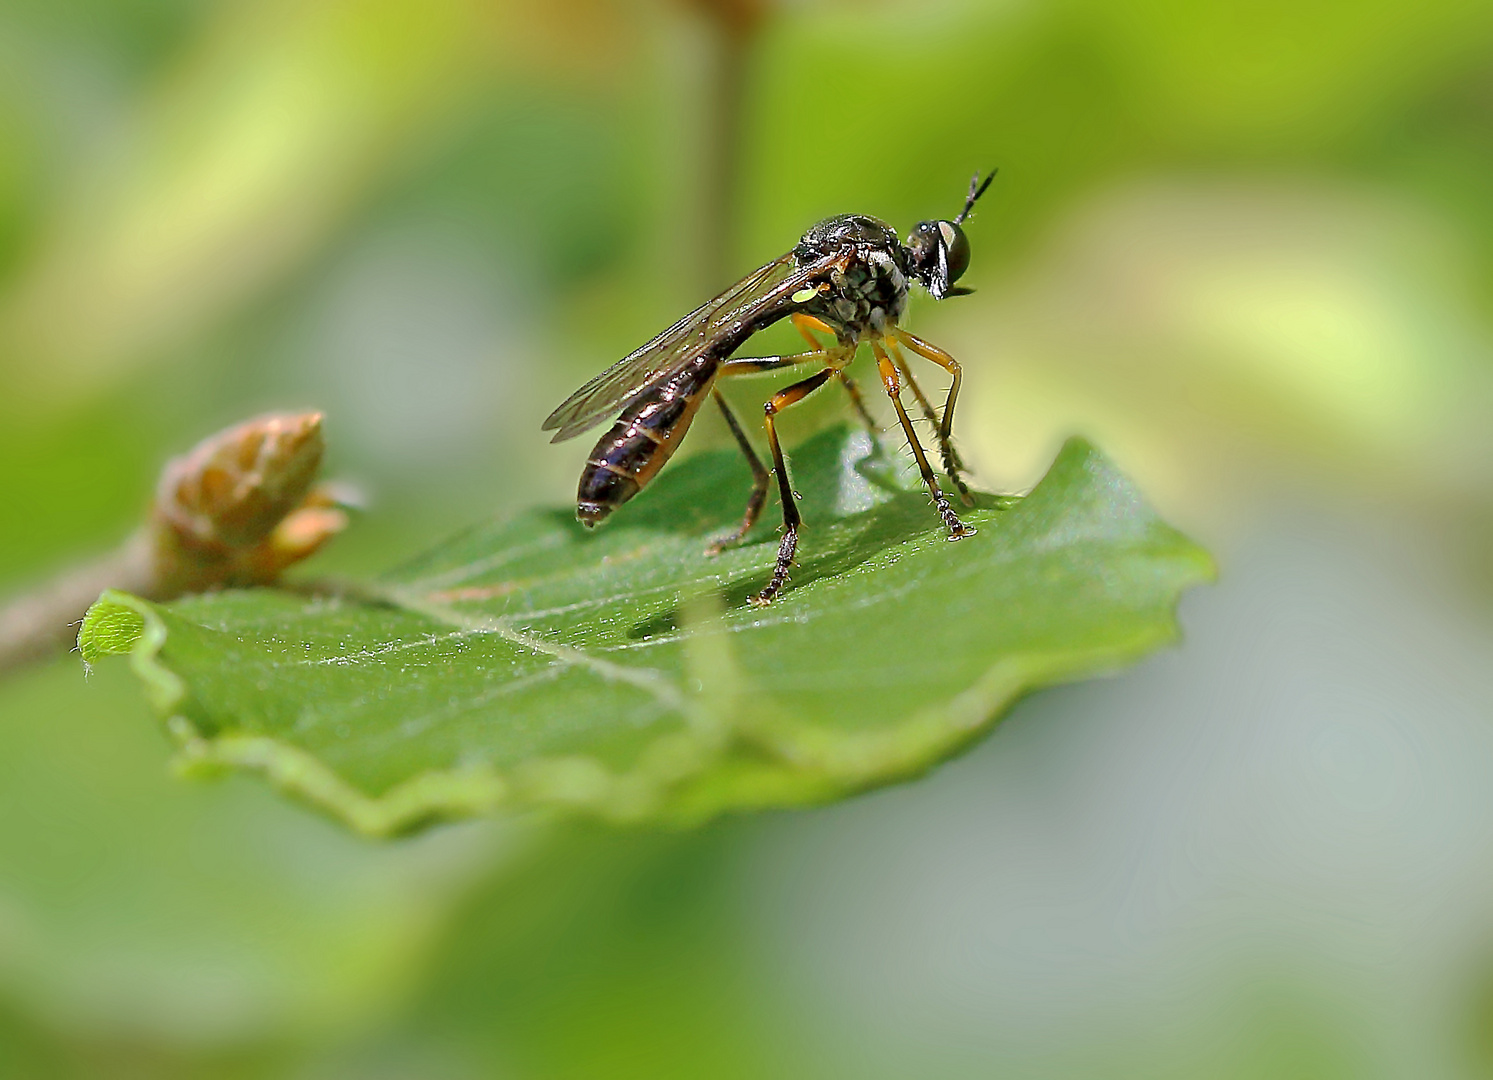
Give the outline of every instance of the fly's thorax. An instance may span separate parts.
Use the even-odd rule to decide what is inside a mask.
[[[901,263],[889,253],[879,249],[856,251],[843,270],[834,271],[826,288],[806,303],[800,310],[832,326],[843,341],[856,341],[868,335],[879,336],[901,319],[906,307],[909,279]]]
[[[900,239],[890,225],[876,218],[864,215],[839,215],[819,221],[803,235],[794,252],[801,265],[822,256],[837,254],[852,247],[879,248],[901,251]]]
[[[800,266],[834,255],[846,256],[844,269],[834,271],[826,288],[799,309],[833,327],[843,341],[856,341],[868,335],[879,336],[888,326],[899,321],[906,307],[909,273],[905,251],[893,228],[878,219],[862,215],[843,215],[823,220],[806,232],[793,252]]]

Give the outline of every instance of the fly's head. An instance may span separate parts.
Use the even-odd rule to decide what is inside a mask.
[[[947,220],[918,222],[908,238],[906,246],[912,273],[936,299],[943,299],[950,295],[958,295],[969,290],[955,289],[954,285],[968,267],[970,255],[968,239],[958,223]]]
[[[954,287],[968,267],[970,259],[969,242],[961,226],[971,211],[975,202],[984,192],[995,175],[993,171],[982,183],[977,173],[973,179],[963,209],[953,220],[919,221],[908,238],[905,249],[913,276],[937,299],[966,294],[972,290]]]

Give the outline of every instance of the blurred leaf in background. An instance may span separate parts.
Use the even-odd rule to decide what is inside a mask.
[[[732,269],[780,253],[818,216],[856,210],[898,225],[950,211],[974,168],[1003,169],[971,226],[974,298],[914,306],[913,327],[952,348],[967,371],[962,443],[988,485],[1019,489],[1075,428],[1094,436],[1178,524],[1224,554],[1222,585],[1183,607],[1188,646],[1121,679],[1028,702],[982,750],[919,784],[834,808],[677,836],[551,838],[517,861],[510,838],[455,833],[369,850],[241,783],[189,787],[163,773],[168,749],[124,674],[58,662],[0,685],[0,1053],[38,1075],[560,1076],[813,1075],[1457,1076],[1482,1066],[1470,1028],[1490,937],[1488,600],[1493,299],[1493,9],[1478,0],[1356,3],[818,2],[772,7],[748,55]],[[332,471],[358,475],[376,499],[352,533],[318,560],[322,571],[379,568],[473,520],[568,498],[579,458],[536,437],[537,421],[570,389],[711,292],[696,279],[711,32],[694,8],[661,3],[215,3],[4,0],[0,28],[0,587],[12,588],[119,539],[137,518],[161,460],[218,427],[269,407],[325,409]],[[785,427],[796,444],[838,408],[817,402]],[[703,423],[690,440],[704,449],[726,436]]]

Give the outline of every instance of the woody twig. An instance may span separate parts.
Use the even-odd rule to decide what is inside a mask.
[[[103,557],[68,571],[0,608],[0,672],[46,656],[71,643],[84,612],[105,588],[117,588],[157,601],[197,592],[274,584],[287,568],[313,554],[348,525],[348,515],[328,486],[315,483],[324,450],[321,412],[264,414],[219,432],[165,466],[144,522],[118,549]]]

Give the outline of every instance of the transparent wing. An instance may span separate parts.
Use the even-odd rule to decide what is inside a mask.
[[[586,383],[550,414],[541,429],[556,431],[553,443],[575,437],[605,418],[617,414],[637,396],[669,378],[706,351],[718,347],[745,328],[755,329],[773,317],[782,318],[796,305],[792,295],[824,278],[841,258],[833,255],[796,269],[791,252],[761,266]]]

